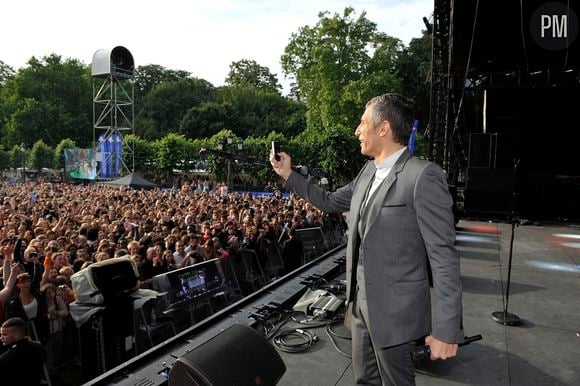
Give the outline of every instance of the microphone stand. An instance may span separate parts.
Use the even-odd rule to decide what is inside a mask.
[[[512,326],[518,325],[521,323],[521,319],[517,315],[508,312],[509,299],[511,276],[513,249],[515,224],[519,224],[519,219],[517,215],[517,171],[520,160],[518,159],[514,159],[514,180],[513,201],[511,217],[511,236],[509,253],[508,264],[508,272],[506,294],[504,306],[504,311],[497,311],[492,313],[492,319],[496,322],[500,324]]]

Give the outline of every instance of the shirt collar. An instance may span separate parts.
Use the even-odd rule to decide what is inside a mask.
[[[392,154],[385,159],[376,167],[378,171],[379,170],[390,169],[394,165],[406,148],[407,147],[402,147],[402,148]]]

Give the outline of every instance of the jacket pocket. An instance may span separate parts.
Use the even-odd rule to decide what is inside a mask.
[[[393,285],[393,293],[397,295],[401,295],[410,294],[425,290],[425,288],[428,288],[428,278],[423,280],[410,282],[398,282]]]

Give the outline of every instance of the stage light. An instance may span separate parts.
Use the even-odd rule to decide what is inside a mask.
[[[554,237],[563,238],[576,239],[580,239],[580,235],[578,234],[553,234]]]
[[[555,263],[540,261],[535,261],[530,261],[524,263],[527,265],[536,268],[540,268],[540,269],[552,271],[565,272],[580,273],[580,265],[576,265],[567,263]]]

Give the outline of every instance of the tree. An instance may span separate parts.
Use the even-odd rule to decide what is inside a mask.
[[[225,125],[238,135],[244,137],[251,136],[263,136],[274,130],[281,132],[288,136],[295,135],[304,130],[306,126],[305,114],[306,110],[305,105],[270,91],[245,88],[225,87],[223,91],[223,98],[231,107],[229,115],[229,125]]]
[[[6,169],[10,168],[10,156],[9,152],[5,151],[4,147],[0,144],[0,171],[8,170]]]
[[[398,71],[400,75],[403,95],[413,100],[416,117],[421,121],[421,125],[425,127],[429,117],[430,99],[430,80],[431,68],[432,46],[432,35],[426,31],[422,31],[422,38],[415,38],[411,40],[409,47],[405,47],[401,53],[398,63]]]
[[[168,177],[172,177],[173,171],[174,169],[183,170],[185,160],[187,157],[187,146],[185,137],[173,133],[169,133],[164,137],[158,140],[155,145],[157,153],[156,154],[156,159],[159,170],[165,172]]]
[[[210,172],[216,176],[216,179],[225,181],[227,174],[227,158],[217,156],[213,154],[205,154],[203,157],[205,158],[207,167],[209,168]],[[241,139],[230,130],[226,129],[223,129],[207,140],[205,144],[207,149],[216,149],[219,142],[227,142],[228,137],[234,143],[241,143]],[[229,148],[223,150],[232,151],[236,151],[233,149]]]
[[[133,164],[133,158],[136,171],[150,171],[155,169],[155,160],[156,154],[153,144],[133,134],[130,134],[123,137],[123,152],[124,164],[129,166]]]
[[[49,168],[53,166],[54,158],[54,152],[52,148],[46,144],[42,140],[38,140],[33,146],[30,153],[30,161],[32,168],[36,170],[40,173],[42,172],[42,168]]]
[[[14,145],[8,153],[10,161],[10,165],[15,171],[19,168],[26,167],[27,161],[27,150],[23,146],[19,145]]]
[[[355,20],[353,8],[347,7],[341,15],[329,16],[328,12],[319,13],[319,22],[314,27],[304,26],[298,32],[293,34],[281,60],[284,73],[294,79],[297,85],[296,94],[307,104],[307,128],[315,130],[327,129],[337,124],[352,127],[357,123],[363,110],[365,102],[373,96],[390,91],[394,92],[399,91],[400,87],[396,74],[396,61],[402,46],[400,41],[377,31],[376,24],[367,19],[364,12]]]
[[[210,102],[195,106],[188,110],[181,122],[179,132],[190,138],[197,138],[215,135],[223,128],[227,128],[240,137],[257,136],[266,135],[274,129],[288,136],[295,135],[305,129],[305,106],[301,103],[297,102],[273,92],[246,88],[224,87],[221,91],[223,103]]]
[[[271,142],[275,140],[280,144],[281,150],[295,155],[294,150],[289,148],[290,141],[284,134],[272,130],[267,136],[257,137],[249,137],[244,140],[244,154],[252,157],[258,161],[268,163],[271,146]],[[278,178],[276,174],[271,167],[265,167],[249,163],[243,165],[243,169],[252,176],[262,180],[268,180],[272,181]]]
[[[54,160],[54,168],[60,170],[65,170],[65,162],[64,149],[72,149],[77,147],[75,142],[72,139],[66,138],[60,141],[57,145],[55,149],[53,158]]]
[[[135,75],[135,88],[136,94],[135,96],[137,101],[141,101],[155,86],[165,82],[174,82],[183,79],[189,78],[191,74],[189,72],[180,70],[171,70],[159,65],[152,64],[142,66],[138,66]]]
[[[202,79],[194,78],[188,78],[186,79],[180,79],[174,82],[164,82],[155,86],[149,94],[145,97],[139,110],[136,114],[136,133],[144,139],[153,139],[160,138],[170,132],[176,132],[184,115],[191,107],[199,105],[204,102],[213,101],[215,97],[215,89],[212,84]]]
[[[14,76],[15,72],[12,67],[11,67],[0,60],[0,88],[4,85],[6,81]]]
[[[53,54],[39,59],[33,57],[29,60],[26,67],[19,70],[17,74],[10,78],[0,90],[0,104],[2,104],[2,115],[6,122],[3,133],[3,140],[5,144],[11,143],[30,142],[30,138],[41,139],[47,144],[52,146],[57,144],[62,138],[70,138],[81,144],[89,144],[92,139],[88,129],[92,126],[91,112],[92,92],[89,67],[74,59],[63,60],[60,56]]]
[[[269,68],[259,65],[255,60],[242,59],[242,60],[230,63],[230,71],[227,78],[225,80],[225,84],[233,87],[246,88],[271,92],[280,94],[281,87],[276,76],[270,72]]]
[[[179,127],[179,132],[192,139],[210,137],[218,133],[224,127],[230,127],[231,119],[234,114],[232,110],[232,106],[226,102],[222,103],[208,102],[190,108],[184,115]]]

